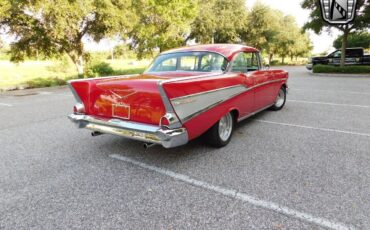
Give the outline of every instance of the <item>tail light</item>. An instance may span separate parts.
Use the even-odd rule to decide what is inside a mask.
[[[73,110],[74,114],[84,114],[85,112],[85,108],[83,104],[81,103],[76,104],[73,108]]]
[[[166,113],[162,118],[161,116],[160,123],[160,127],[165,128],[177,128],[181,127],[181,124],[178,119],[176,115],[172,113]]]
[[[163,127],[169,127],[170,123],[169,119],[165,116],[163,116],[160,120],[160,126]]]

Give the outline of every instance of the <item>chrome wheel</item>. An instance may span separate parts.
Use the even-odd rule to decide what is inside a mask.
[[[219,136],[222,141],[227,142],[230,137],[232,133],[233,127],[233,119],[231,114],[229,112],[228,114],[221,118],[221,119],[219,122],[218,130],[219,132]]]
[[[275,102],[275,107],[279,108],[283,106],[285,102],[285,92],[283,88],[281,88]]]

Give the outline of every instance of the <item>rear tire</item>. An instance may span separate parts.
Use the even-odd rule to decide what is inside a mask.
[[[279,91],[279,92],[275,101],[275,104],[271,107],[269,108],[274,111],[278,111],[282,109],[285,105],[286,101],[286,89],[283,85],[280,90]]]
[[[226,146],[230,141],[232,137],[234,128],[234,118],[232,114],[228,113],[223,117],[210,129],[206,132],[205,137],[208,144],[214,147],[219,148]]]

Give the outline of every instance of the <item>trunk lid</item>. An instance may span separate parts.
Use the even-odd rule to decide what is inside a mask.
[[[149,75],[139,75],[137,76],[127,76],[112,78],[75,81],[70,83],[74,90],[80,98],[86,109],[86,114],[106,118],[115,118],[130,121],[156,125],[158,125],[161,117],[165,115],[166,112],[164,104],[158,88],[158,81],[169,78]]]

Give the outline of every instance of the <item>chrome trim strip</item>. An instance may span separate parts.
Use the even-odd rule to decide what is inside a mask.
[[[99,77],[95,77],[87,78],[77,79],[69,80],[68,83],[76,82],[80,81],[93,80],[98,80],[103,79],[101,80],[108,79],[125,78],[129,78],[138,76],[141,74],[133,74],[129,75],[123,75],[115,76]]]
[[[79,128],[86,128],[97,132],[111,134],[121,136],[127,138],[141,141],[151,143],[161,144],[164,148],[171,148],[179,146],[184,145],[188,142],[188,134],[186,128],[170,129],[163,129],[158,126],[144,124],[140,123],[125,121],[117,119],[106,120],[100,119],[96,117],[85,115],[70,114],[68,117],[71,121],[77,124]]]
[[[194,94],[179,98],[171,100],[175,110],[179,118],[183,123],[189,120],[200,113],[208,110],[213,107],[222,103],[223,102],[228,100],[236,95],[238,95],[243,92],[246,91],[246,87],[243,85],[234,85],[236,86],[227,87],[200,93]]]
[[[179,101],[193,97],[201,95],[204,95],[212,93],[219,91],[226,90],[239,87],[241,86],[245,88],[247,88],[243,85],[241,83],[240,85],[236,85],[222,88],[206,91],[198,93],[188,95],[175,98],[171,99],[171,102],[174,104]]]
[[[171,100],[175,108],[175,110],[178,114],[179,107],[183,107],[187,105],[190,106],[190,103],[191,104],[197,108],[194,104],[196,102],[196,98],[190,101],[186,101],[189,103],[181,103],[181,100],[188,100],[192,98],[201,96],[213,93],[214,92],[225,90],[232,88],[237,88],[235,87],[243,86],[244,88],[245,89],[235,94],[232,94],[227,97],[223,98],[222,99],[203,108],[201,108],[196,112],[184,117],[179,116],[182,123],[185,123],[202,113],[203,113],[233,98],[249,91],[267,84],[284,81],[288,78],[283,78],[262,83],[249,88],[247,88],[243,85],[232,86],[219,89],[202,92],[172,99]],[[178,104],[175,103],[178,102]]]
[[[74,97],[78,103],[83,104],[83,103],[79,96],[71,84],[71,80],[70,82],[69,80],[67,84],[72,93]]]
[[[170,120],[169,128],[178,128],[182,127],[182,125],[176,114],[174,109],[163,87],[163,81],[158,81],[157,84],[159,91],[161,97],[165,107],[166,113],[166,115],[173,117],[172,118],[171,122]]]
[[[275,104],[273,102],[272,104],[262,108],[263,109],[258,110],[255,112],[253,112],[245,116],[238,119],[238,122],[240,122],[257,114],[269,108]]]
[[[223,57],[229,62],[230,62],[228,58],[225,55],[215,51],[199,50],[183,51],[179,50],[179,51],[174,50],[172,51],[167,51],[162,53],[155,58],[157,58],[163,55],[174,54],[180,53],[178,54],[186,53],[184,54],[189,53],[212,53],[217,54]]]

